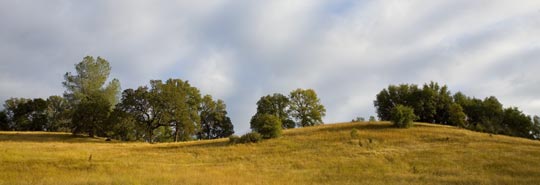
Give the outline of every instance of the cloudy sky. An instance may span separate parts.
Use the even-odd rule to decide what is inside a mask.
[[[360,0],[315,0],[227,1],[223,0],[185,1],[115,0],[111,1],[59,0],[38,1],[20,0],[0,1],[0,101],[13,97],[31,98],[62,94],[64,90],[61,84],[65,72],[74,71],[74,65],[88,55],[105,57],[112,65],[111,77],[120,79],[123,89],[146,85],[150,79],[180,78],[189,81],[204,93],[225,100],[236,131],[242,133],[249,129],[249,119],[255,112],[256,102],[261,96],[277,92],[285,94],[296,88],[311,88],[316,90],[327,109],[326,123],[348,121],[357,116],[367,117],[375,114],[373,103],[375,95],[390,84],[409,83],[422,84],[431,80],[448,85],[452,92],[460,91],[481,98],[494,95],[506,106],[518,106],[527,114],[540,115],[540,5],[540,1],[450,0],[446,1]]]

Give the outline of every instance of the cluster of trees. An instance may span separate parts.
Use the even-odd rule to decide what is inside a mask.
[[[120,93],[120,83],[116,78],[107,83],[111,68],[106,59],[87,56],[75,66],[76,73],[65,73],[63,85],[66,89],[63,97],[57,96],[52,96],[45,100],[39,98],[35,99],[13,98],[7,100],[4,105],[4,110],[0,112],[0,129],[4,130],[31,131],[69,131],[75,134],[86,134],[90,136],[110,137],[122,140],[143,140],[148,142],[171,141],[182,141],[196,139],[207,139],[227,137],[234,133],[233,125],[227,114],[225,103],[221,100],[214,100],[209,94],[202,97],[200,91],[185,81],[178,79],[170,79],[164,82],[160,80],[150,80],[150,87],[142,86],[135,89],[127,89]]]
[[[540,118],[537,116],[532,117],[525,114],[516,107],[512,107],[504,108],[502,104],[493,96],[482,99],[467,96],[460,92],[453,94],[449,91],[446,85],[440,86],[438,83],[433,82],[426,84],[421,88],[416,85],[412,84],[390,85],[377,94],[374,103],[378,116],[382,120],[394,120],[397,106],[404,106],[410,108],[414,113],[416,121],[458,126],[473,130],[492,133],[529,138],[540,138]],[[407,110],[401,107],[400,110]]]
[[[298,127],[305,127],[323,124],[322,118],[326,115],[326,110],[317,96],[316,92],[312,89],[300,89],[300,88],[291,92],[288,96],[278,93],[261,97],[257,103],[257,111],[250,121],[251,128],[253,132],[260,133],[262,137],[266,139],[280,137],[282,129],[286,129]]]

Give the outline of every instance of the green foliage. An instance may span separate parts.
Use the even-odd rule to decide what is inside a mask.
[[[183,81],[179,79],[169,79],[164,83],[159,80],[151,80],[151,90],[146,87],[140,87],[136,90],[130,89],[126,89],[122,95],[122,102],[117,106],[123,111],[131,115],[139,126],[145,131],[144,138],[149,142],[153,142],[157,139],[162,141],[166,139],[162,139],[157,138],[154,131],[160,127],[172,127],[173,130],[161,129],[160,133],[160,137],[171,136],[173,141],[182,141],[191,140],[200,128],[200,123],[201,119],[199,115],[199,110],[201,103],[200,93],[198,89],[190,85],[187,81]],[[173,132],[169,135],[162,132]]]
[[[376,116],[370,116],[369,118],[369,122],[373,122],[377,121],[375,117]]]
[[[236,135],[230,135],[229,138],[229,144],[236,144],[240,142],[240,136]]]
[[[5,131],[10,130],[9,121],[7,114],[5,111],[0,111],[0,131]]]
[[[49,131],[62,131],[69,132],[70,116],[70,112],[71,108],[68,103],[67,100],[60,96],[50,96],[47,100],[48,104],[47,111],[47,116],[48,120],[46,126],[46,130]]]
[[[456,125],[463,128],[467,128],[468,126],[466,118],[466,114],[463,112],[463,108],[458,104],[456,103],[454,103],[450,106],[449,111],[449,120],[452,125]]]
[[[69,72],[64,75],[65,80],[63,84],[66,89],[64,96],[71,104],[77,104],[85,98],[93,94],[102,94],[111,106],[117,103],[118,95],[120,92],[120,82],[116,79],[111,80],[107,86],[104,86],[110,73],[111,68],[108,61],[100,57],[95,59],[91,56],[86,56],[81,62],[75,65],[76,74],[72,74]]]
[[[326,114],[326,110],[320,101],[315,91],[311,89],[296,89],[290,93],[289,100],[290,98],[290,109],[292,117],[297,120],[297,125],[302,127],[318,125],[323,123],[322,119]]]
[[[285,129],[292,128],[296,127],[294,122],[290,117],[290,109],[289,111],[290,102],[289,98],[282,94],[278,93],[274,93],[273,95],[269,95],[261,97],[257,103],[257,113],[255,114],[269,114],[277,116],[281,121],[282,123],[282,127]]]
[[[173,141],[184,141],[191,140],[193,135],[196,134],[200,127],[199,107],[201,103],[201,96],[199,91],[197,88],[193,87],[186,81],[178,79],[169,79],[164,83],[160,80],[153,80],[150,82],[152,87],[151,92],[158,104],[156,108],[163,112],[163,122],[166,122],[161,126],[171,126],[174,128]]]
[[[417,117],[414,113],[414,112],[413,108],[401,105],[397,105],[392,109],[391,120],[391,121],[394,125],[395,126],[399,128],[407,128],[411,127],[413,122]]]
[[[6,101],[4,105],[5,109],[5,113],[7,125],[5,125],[8,129],[20,131],[43,131],[47,130],[46,126],[47,120],[47,101],[40,98],[33,99],[15,98],[11,98]]]
[[[257,143],[261,141],[262,141],[263,138],[262,138],[261,134],[260,134],[256,132],[249,132],[251,133],[247,133],[241,136],[239,142],[242,143]]]
[[[351,138],[354,139],[358,139],[359,138],[359,134],[357,129],[355,128],[353,128],[350,133]]]
[[[108,115],[112,110],[113,106],[118,102],[118,97],[120,90],[120,82],[116,79],[111,80],[107,85],[105,85],[109,76],[111,68],[108,61],[100,57],[96,59],[90,56],[86,56],[82,61],[75,65],[76,75],[69,72],[64,75],[64,82],[62,83],[66,89],[64,93],[65,98],[73,109],[71,113],[72,131],[75,135],[82,132],[88,133],[90,136],[99,135],[105,135],[105,123],[107,123]]]
[[[72,124],[71,126],[73,134],[77,134],[86,133],[91,137],[96,136],[107,136],[106,131],[110,130],[110,126],[108,123],[109,115],[111,112],[110,108],[111,106],[109,101],[104,97],[100,94],[93,94],[81,100],[81,102],[76,105],[73,111],[72,118]]]
[[[263,138],[267,139],[272,138],[276,138],[280,136],[281,136],[282,131],[281,120],[276,116],[269,114],[261,114],[257,115],[256,113],[256,115],[252,117],[251,123],[251,127],[254,131],[259,133],[261,134]]]
[[[363,117],[357,117],[350,122],[364,122],[365,120],[365,118]]]
[[[519,110],[515,107],[512,107],[504,109],[503,114],[503,126],[504,130],[503,133],[507,135],[522,137],[529,138],[534,138],[534,135],[530,133],[532,132],[530,131],[534,131],[534,124],[530,117],[526,115]]]
[[[540,139],[540,117],[538,116],[534,116],[533,119],[533,125],[532,132],[531,134],[534,139]]]
[[[144,135],[144,129],[139,126],[136,122],[135,118],[131,115],[121,110],[117,107],[110,115],[107,123],[111,125],[111,129],[107,131],[107,136],[118,140],[125,141],[136,141],[141,139]]]
[[[227,115],[226,106],[223,100],[214,101],[210,95],[207,95],[203,97],[200,110],[201,125],[201,129],[197,135],[199,139],[209,139],[222,138],[227,137],[234,133],[234,127],[230,119]]]
[[[449,109],[452,103],[452,98],[447,86],[441,86],[437,83],[431,82],[428,84],[424,84],[423,88],[419,89],[417,85],[402,84],[398,86],[390,85],[387,89],[383,89],[380,93],[376,95],[376,99],[374,102],[378,115],[381,120],[391,120],[391,111],[395,105],[400,104],[411,107],[418,116],[418,121],[443,124],[452,124],[449,120]]]

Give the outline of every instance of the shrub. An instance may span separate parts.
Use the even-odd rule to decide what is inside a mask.
[[[242,143],[257,143],[261,141],[262,139],[262,135],[256,132],[249,132],[251,133],[244,134],[244,135],[240,137],[239,142]]]
[[[260,133],[261,134],[263,138],[267,139],[274,138],[281,136],[282,128],[282,124],[280,119],[276,116],[269,114],[262,114],[258,115],[255,115],[252,119],[252,129],[256,132]]]
[[[397,105],[392,109],[391,116],[391,121],[394,125],[395,126],[399,128],[406,128],[411,127],[413,122],[416,118],[416,115],[414,114],[414,110],[410,107],[405,106],[401,105]]]
[[[373,116],[370,116],[369,118],[369,122],[375,122],[376,120],[377,119]]]
[[[240,136],[236,135],[230,135],[229,138],[229,144],[234,144],[239,143],[240,139]]]
[[[359,134],[357,129],[353,128],[350,133],[352,139],[358,139],[359,138]]]

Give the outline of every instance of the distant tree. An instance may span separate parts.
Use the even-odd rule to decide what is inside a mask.
[[[485,129],[485,131],[493,133],[500,133],[504,132],[505,128],[502,127],[503,117],[503,107],[501,103],[493,96],[487,98],[485,98],[481,105],[481,110],[480,123]]]
[[[167,123],[165,110],[160,107],[160,102],[157,96],[154,92],[149,91],[147,87],[140,87],[135,90],[133,89],[126,89],[122,94],[122,101],[116,106],[121,110],[131,115],[138,125],[139,127],[143,129],[145,133],[143,136],[147,142],[154,142],[154,130],[162,126],[168,125]]]
[[[118,140],[125,141],[134,141],[139,140],[145,135],[144,131],[136,122],[136,121],[132,115],[127,113],[116,107],[113,112],[109,115],[108,124],[113,128],[107,131],[107,136]]]
[[[282,131],[281,121],[277,116],[269,114],[258,114],[253,117],[251,122],[251,126],[252,130],[261,134],[263,138],[268,139],[272,138],[276,138],[280,136]]]
[[[407,128],[412,126],[414,120],[417,118],[414,112],[413,108],[405,106],[398,104],[392,110],[392,112],[391,117],[392,115],[391,121],[394,125],[395,126],[399,128]]]
[[[145,87],[140,87],[136,90],[130,89],[125,90],[122,95],[122,99],[121,103],[117,105],[119,109],[131,115],[138,125],[145,130],[144,138],[149,142],[170,140],[175,141],[180,141],[191,140],[196,133],[200,128],[200,124],[199,107],[201,103],[200,93],[198,89],[190,85],[187,81],[183,81],[179,79],[169,79],[164,83],[159,80],[154,80],[150,81],[151,88]],[[165,139],[170,136],[173,139]]]
[[[11,127],[15,130],[22,131],[43,131],[45,126],[47,123],[46,110],[47,106],[47,102],[41,98],[31,99],[15,99],[13,98],[6,101],[6,105],[8,108],[12,123]]]
[[[532,132],[534,127],[534,124],[530,117],[521,112],[518,108],[514,107],[512,107],[504,109],[503,114],[503,118],[502,123],[504,124],[503,127],[503,133],[507,135],[509,135],[528,138],[533,138]]]
[[[69,131],[69,127],[70,121],[69,112],[71,109],[69,106],[68,102],[63,97],[59,96],[50,96],[47,100],[48,105],[47,110],[47,115],[48,123],[49,124],[45,125],[45,130],[50,131]]]
[[[378,95],[377,93],[374,103],[378,115],[381,120],[387,120],[391,119],[391,110],[398,104],[404,105],[413,108],[415,113],[418,117],[418,121],[442,124],[449,124],[449,109],[453,101],[452,97],[446,85],[441,86],[435,82],[431,82],[423,85],[422,89],[418,88],[418,86],[413,84],[401,84],[397,86],[391,85],[387,88],[382,90]]]
[[[468,126],[466,118],[466,114],[463,112],[463,108],[458,104],[457,103],[453,103],[449,108],[449,123],[452,125],[456,125],[463,128],[467,128]]]
[[[205,95],[202,100],[200,112],[201,124],[201,129],[198,134],[198,139],[211,139],[227,137],[234,133],[234,128],[232,123],[230,119],[227,115],[226,107],[225,103],[221,100],[214,101],[210,95]]]
[[[95,94],[86,97],[81,100],[75,107],[73,111],[72,118],[72,124],[71,126],[73,134],[77,134],[86,133],[91,137],[98,136],[107,136],[106,132],[110,130],[110,126],[108,120],[111,111],[110,107],[111,107],[110,103],[105,97],[100,94]]]
[[[181,141],[191,140],[200,128],[200,124],[199,107],[201,103],[201,96],[199,90],[196,88],[191,86],[188,81],[184,81],[179,79],[169,79],[164,83],[160,80],[151,80],[152,89],[151,90],[153,95],[159,103],[158,108],[163,110],[165,120],[174,130],[173,140],[176,142]]]
[[[13,130],[16,130],[17,124],[17,117],[20,117],[21,114],[19,110],[23,105],[27,103],[31,99],[19,98],[10,98],[5,101],[4,106],[4,110],[6,114],[8,122],[8,127]]]
[[[302,127],[318,125],[323,124],[322,119],[326,114],[326,110],[320,101],[315,91],[311,89],[296,89],[290,93],[289,100],[290,98],[290,108],[292,117],[296,119],[297,125]]]
[[[532,134],[535,140],[536,139],[540,139],[540,117],[538,116],[534,116],[533,119],[533,125]]]
[[[282,127],[285,129],[292,128],[296,127],[294,122],[290,117],[290,112],[289,108],[290,104],[290,101],[288,97],[282,94],[278,93],[274,93],[274,94],[261,97],[257,103],[257,110],[256,114],[269,114],[277,116],[281,121],[282,123]]]
[[[10,130],[9,121],[7,114],[3,109],[1,112],[0,110],[0,130],[2,131],[6,131]]]
[[[65,81],[62,83],[66,89],[64,96],[74,110],[70,113],[78,115],[71,115],[72,128],[73,128],[72,132],[75,134],[86,131],[90,131],[89,135],[92,136],[96,134],[95,131],[99,131],[97,127],[103,123],[107,123],[108,117],[104,116],[109,114],[112,110],[114,105],[118,102],[118,98],[120,90],[120,82],[116,79],[111,80],[107,85],[105,85],[109,76],[111,68],[108,61],[100,57],[96,59],[90,56],[86,56],[82,61],[75,65],[76,75],[69,72],[64,75]],[[99,110],[96,108],[86,111],[85,108],[90,108],[94,105],[98,106]],[[99,115],[89,115],[89,113],[99,113]],[[108,105],[107,110],[103,109],[105,105]],[[88,120],[93,120],[97,123],[93,123]],[[85,126],[79,124],[91,124]]]
[[[69,72],[64,75],[65,80],[63,84],[66,89],[64,96],[71,104],[77,104],[85,98],[94,94],[101,94],[111,105],[115,105],[118,100],[118,96],[120,92],[120,82],[116,79],[111,80],[106,86],[104,86],[110,73],[111,68],[108,61],[100,57],[96,59],[90,56],[86,56],[81,62],[75,65],[76,74],[72,74]]]
[[[375,116],[370,116],[369,118],[369,122],[375,122],[376,120]]]
[[[365,120],[365,118],[363,117],[356,117],[356,118],[351,121],[354,122],[364,122]]]
[[[388,86],[387,88],[382,90],[379,94],[376,95],[376,100],[374,101],[374,105],[377,113],[380,120],[391,120],[392,116],[392,109],[399,104],[408,106],[413,107],[419,107],[421,106],[416,106],[411,103],[419,102],[418,100],[423,99],[418,94],[420,93],[418,88],[416,85],[402,84],[397,86],[393,85]],[[427,104],[426,107],[430,107]]]

